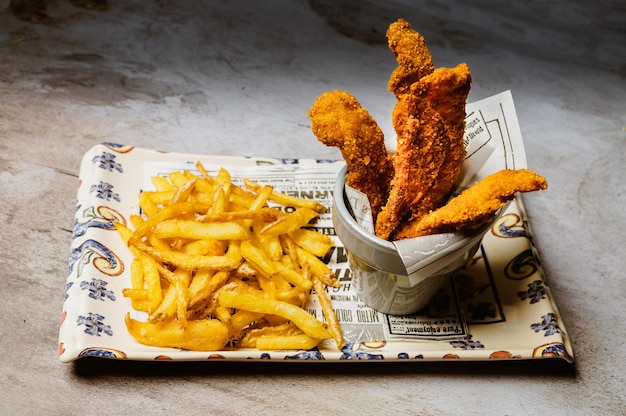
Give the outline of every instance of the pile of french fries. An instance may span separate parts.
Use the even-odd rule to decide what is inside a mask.
[[[146,320],[133,319],[128,312],[125,319],[129,333],[141,344],[199,351],[221,350],[231,348],[256,348],[260,350],[297,350],[314,348],[323,341],[332,339],[340,350],[346,344],[326,290],[327,286],[338,287],[339,283],[334,274],[320,258],[329,251],[333,243],[330,237],[310,229],[310,223],[327,209],[320,203],[293,197],[247,179],[239,186],[233,183],[229,171],[222,169],[212,178],[201,164],[196,163],[199,174],[183,171],[151,178],[155,189],[139,194],[140,213],[129,218],[130,227],[117,222],[117,230],[134,255],[130,270],[130,287],[123,290],[123,295],[130,299],[133,308],[148,315]],[[316,292],[326,322],[321,321],[304,309],[312,290]]]

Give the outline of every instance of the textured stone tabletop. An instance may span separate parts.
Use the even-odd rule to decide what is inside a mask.
[[[13,1],[14,7],[0,0],[0,242],[0,345],[4,356],[0,370],[0,414],[7,414],[226,414],[535,414],[625,414],[626,357],[626,259],[624,255],[626,220],[626,6],[618,1],[521,2],[457,1],[217,1]],[[74,215],[79,164],[84,153],[97,142],[112,142],[176,152],[246,156],[339,158],[338,151],[321,145],[312,135],[307,110],[319,93],[340,88],[352,92],[382,125],[391,142],[389,115],[395,99],[386,90],[387,77],[396,64],[383,38],[387,25],[401,16],[425,36],[438,67],[468,62],[473,78],[470,102],[511,89],[525,143],[529,166],[549,179],[549,190],[524,197],[545,274],[573,344],[575,365],[559,361],[460,363],[369,363],[292,365],[277,363],[153,363],[86,360],[64,365],[57,359],[57,341]],[[32,8],[47,2],[46,10]]]

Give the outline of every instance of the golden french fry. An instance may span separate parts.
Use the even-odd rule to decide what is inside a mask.
[[[186,201],[189,197],[194,188],[198,178],[194,178],[190,179],[177,189],[175,193],[172,197],[171,204],[175,204],[181,202]]]
[[[130,299],[131,305],[134,309],[139,311],[148,313],[149,309],[147,289],[141,289],[123,288],[122,291],[123,296]]]
[[[125,322],[129,332],[137,341],[143,344],[160,347],[170,347],[198,351],[205,351],[218,350],[222,349],[229,339],[229,330],[227,326],[217,319],[208,319],[189,321],[185,327],[181,328],[175,320],[168,320],[155,323],[141,322],[131,318],[129,313],[125,318]]]
[[[169,173],[168,177],[169,181],[173,184],[174,188],[178,188],[177,189],[182,187],[188,182],[189,178],[186,171],[176,171]]]
[[[322,282],[317,277],[313,276],[312,278],[313,282],[313,286],[324,315],[328,323],[328,329],[332,336],[339,350],[340,350],[345,346],[345,342],[337,316],[332,306],[330,298],[327,293]]]
[[[296,287],[286,288],[281,289],[277,288],[275,292],[275,299],[283,301],[303,308],[305,302],[308,298],[309,290],[303,290]]]
[[[337,279],[333,271],[321,260],[317,257],[306,250],[296,246],[296,252],[301,265],[303,268],[308,267],[313,275],[319,278],[325,285],[335,287],[340,287],[340,283]]]
[[[270,186],[262,186],[256,190],[257,192],[257,196],[251,204],[249,208],[252,210],[259,209],[267,204],[267,202],[270,198],[274,189]]]
[[[247,332],[244,337],[237,342],[237,347],[250,348],[255,348],[259,338],[268,336],[272,337],[279,336],[288,336],[303,335],[302,331],[292,323],[284,323],[279,325],[267,326],[252,329]]]
[[[155,248],[144,244],[137,244],[137,248],[157,260],[161,262],[169,264],[188,270],[206,269],[225,270],[231,270],[237,268],[240,262],[239,260],[228,255],[216,256],[201,256],[189,255],[181,252],[175,251],[169,249],[161,250]]]
[[[157,309],[163,298],[161,287],[160,276],[157,262],[151,257],[142,252],[138,251],[136,253],[141,264],[143,272],[143,279],[148,295],[148,310],[150,313],[156,309]]]
[[[256,341],[255,346],[258,350],[309,350],[319,345],[322,340],[311,337],[305,334],[300,334],[298,335],[272,335],[262,336]]]
[[[243,258],[250,263],[258,270],[265,274],[266,276],[271,277],[278,273],[278,269],[272,260],[265,255],[264,251],[255,246],[250,240],[245,240],[241,242],[240,247]]]
[[[308,208],[313,210],[319,213],[323,213],[327,210],[325,206],[317,201],[304,199],[295,197],[273,190],[269,199],[270,199],[279,204],[285,206]],[[245,187],[258,193],[263,189],[263,185],[257,183],[245,177],[244,182]]]
[[[194,204],[190,202],[184,202],[182,203],[165,206],[152,216],[139,227],[135,231],[128,241],[128,244],[134,245],[140,242],[143,237],[147,234],[150,229],[159,223],[168,219],[195,212]]]
[[[173,274],[174,283],[173,284],[175,293],[176,309],[176,315],[179,325],[184,327],[187,323],[187,312],[189,301],[188,287],[191,279],[191,274],[188,270],[178,269]]]
[[[136,231],[138,229],[143,226],[145,222],[144,218],[140,215],[136,214],[132,214],[129,218],[129,221],[135,229],[135,231],[131,234],[134,234]],[[127,244],[128,245],[132,247],[131,242],[131,238],[129,237],[126,242]]]
[[[211,270],[200,270],[195,272],[189,286],[189,294],[193,302],[194,297],[207,286],[212,278],[216,273]],[[220,272],[226,274],[228,277],[228,272]]]
[[[132,289],[144,289],[144,274],[142,264],[139,258],[135,257],[131,263],[130,270],[130,281]]]
[[[258,209],[249,209],[237,211],[222,212],[197,216],[196,221],[201,222],[228,222],[244,220],[260,220],[266,222],[276,221],[283,214],[275,208],[260,208]]]
[[[218,187],[215,192],[213,199],[213,204],[210,206],[209,213],[213,215],[225,212],[227,209],[228,200],[227,199],[226,192],[223,187]]]
[[[222,222],[200,223],[196,221],[171,219],[156,224],[154,228],[154,233],[160,238],[169,238],[176,237],[190,239],[239,240],[244,239],[249,237],[250,231],[241,225],[235,222]]]
[[[216,177],[216,182],[218,185],[216,192],[215,198],[215,202],[210,211],[211,213],[215,213],[224,212],[229,210],[229,201],[232,187],[231,186],[231,178],[229,173],[225,169],[221,168],[218,173]]]
[[[148,318],[148,322],[153,323],[164,321],[173,318],[175,315],[177,310],[176,297],[176,288],[174,284],[170,284],[165,291],[163,295],[162,301],[159,303],[158,307],[150,311],[150,314]]]
[[[226,325],[230,325],[231,319],[231,315],[230,311],[226,308],[222,306],[217,306],[214,310],[213,312],[217,319],[226,324]]]
[[[199,161],[196,161],[195,166],[197,168],[201,175],[203,179],[204,179],[208,182],[212,183],[214,180],[208,173],[205,168],[203,164]]]
[[[169,204],[177,191],[171,190],[167,191],[145,191],[141,193],[140,200],[140,206],[142,206],[142,210],[147,214],[147,213],[142,202],[144,198],[148,198],[147,204],[148,202],[154,205],[155,212],[159,210],[159,205]]]
[[[314,338],[323,339],[333,338],[324,325],[308,312],[298,307],[288,303],[276,300],[265,298],[254,294],[231,291],[221,291],[219,294],[219,302],[221,306],[280,316],[291,321],[297,326],[306,334]]]
[[[172,185],[166,177],[160,176],[153,176],[152,178],[151,176],[151,181],[155,188],[157,192],[165,192],[174,191],[174,189]]]
[[[254,322],[258,321],[263,318],[264,314],[245,310],[238,310],[231,315],[230,329],[234,338],[238,338],[238,336],[242,330]]]
[[[147,217],[151,217],[156,214],[159,210],[158,206],[148,193],[141,193],[139,196],[139,204],[141,208],[143,214],[147,216]]]
[[[265,224],[266,223],[261,221],[257,220],[253,222],[253,226],[254,238],[258,241],[258,245],[263,248],[263,249],[267,255],[271,260],[276,261],[281,260],[283,255],[283,251],[281,243],[278,235],[274,235],[264,234],[261,231]]]
[[[309,291],[311,289],[312,285],[311,281],[306,278],[303,274],[292,269],[282,264],[283,263],[273,262],[280,276],[293,285],[305,291]]]
[[[289,233],[289,237],[299,246],[314,255],[318,257],[324,256],[331,248],[334,244],[331,238],[327,235],[308,229],[300,228]]]
[[[114,222],[113,224],[126,245],[128,241],[133,232],[129,227],[123,224],[118,222]]]
[[[229,272],[220,271],[209,277],[208,275],[196,275],[189,289],[191,298],[189,304],[189,308],[192,309],[197,308],[197,306],[208,299],[217,289],[225,283],[229,276]]]
[[[221,240],[209,239],[200,239],[202,240],[197,240],[187,243],[181,247],[181,251],[189,255],[219,255],[224,254],[229,243]]]
[[[266,235],[276,235],[289,233],[300,228],[308,225],[310,221],[320,215],[315,211],[306,207],[301,207],[290,213],[279,218],[275,221],[264,226],[260,233]]]

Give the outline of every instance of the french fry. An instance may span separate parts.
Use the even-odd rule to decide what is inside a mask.
[[[171,250],[160,250],[144,244],[138,244],[137,247],[148,255],[161,262],[169,264],[189,270],[204,269],[229,270],[236,268],[238,264],[237,260],[226,255],[220,256],[195,256]]]
[[[197,181],[197,178],[190,179],[177,189],[172,198],[170,204],[174,204],[185,201],[188,199]]]
[[[288,206],[308,208],[320,213],[325,213],[327,209],[324,205],[316,201],[303,199],[295,197],[273,190],[269,198],[281,205]],[[244,186],[249,189],[259,193],[262,190],[263,186],[247,178],[244,181]]]
[[[259,337],[255,344],[255,347],[260,350],[308,350],[315,347],[320,344],[321,340],[309,336],[305,334],[298,334],[294,335],[272,335]]]
[[[145,191],[141,193],[140,198],[140,206],[142,206],[142,210],[149,216],[142,202],[144,199],[142,198],[147,198],[146,202],[152,206],[154,210],[154,212],[158,211],[158,205],[169,204],[175,194],[175,190],[169,190],[167,191]]]
[[[315,275],[312,279],[313,286],[324,315],[328,323],[328,330],[332,335],[338,348],[341,349],[345,346],[345,341],[336,315],[332,307],[331,301],[322,283]]]
[[[148,313],[149,308],[147,290],[145,289],[141,289],[123,288],[122,291],[123,296],[130,299],[131,305],[134,309],[139,311]]]
[[[186,184],[189,179],[187,176],[185,171],[173,171],[175,172],[171,172],[168,176],[169,181],[172,183],[173,187],[177,189],[182,187]]]
[[[248,293],[243,293],[232,291],[221,291],[219,295],[219,303],[223,306],[227,307],[280,316],[289,320],[301,329],[306,334],[314,338],[322,340],[332,338],[325,326],[312,315],[306,311],[298,307],[288,303]]]
[[[192,255],[220,255],[225,253],[228,246],[228,242],[220,240],[208,239],[200,239],[202,240],[197,240],[187,243],[181,247],[181,251],[187,254]]]
[[[181,328],[176,321],[168,320],[162,321],[155,323],[141,322],[132,318],[127,313],[125,321],[129,333],[142,344],[160,347],[172,347],[198,351],[209,351],[222,349],[229,339],[229,330],[227,326],[217,319],[208,319],[189,321],[185,328]]]
[[[176,288],[174,284],[168,286],[163,295],[162,300],[154,310],[151,310],[148,319],[149,323],[154,323],[164,321],[174,317],[176,310]]]
[[[203,215],[196,217],[196,221],[203,222],[226,222],[244,220],[260,220],[266,222],[276,221],[283,214],[279,211],[273,208],[260,208],[256,209],[233,211],[216,213]]]
[[[209,277],[205,275],[198,276],[197,273],[192,283],[193,287],[189,287],[192,297],[188,307],[191,309],[197,308],[197,306],[207,299],[220,287],[225,283],[229,276],[229,272],[220,271]]]
[[[299,246],[314,255],[320,257],[326,254],[330,250],[334,243],[328,235],[322,234],[312,230],[303,228],[299,228],[289,233],[289,237]]]
[[[184,202],[182,203],[165,206],[152,216],[139,227],[135,231],[128,240],[128,244],[134,245],[140,242],[142,238],[147,234],[149,230],[157,224],[168,219],[195,212],[194,204],[190,202]]]
[[[286,266],[281,263],[273,262],[279,274],[288,282],[304,291],[309,291],[312,287],[312,283],[307,278],[297,271]]]
[[[200,223],[196,221],[171,219],[156,224],[153,231],[159,238],[169,238],[176,237],[195,240],[205,239],[224,240],[239,240],[248,238],[250,233],[245,227],[235,222],[220,222]]]
[[[159,210],[158,206],[151,197],[151,195],[146,193],[139,194],[139,204],[143,213],[148,217],[151,217],[156,214]]]
[[[325,285],[335,287],[340,287],[340,283],[331,269],[322,261],[318,257],[299,247],[296,247],[296,253],[301,265],[303,268],[308,267],[313,275],[319,278]]]
[[[306,207],[302,207],[286,215],[279,218],[275,221],[264,226],[260,233],[266,235],[278,235],[292,232],[309,224],[310,221],[318,216],[318,212]]]
[[[159,272],[157,262],[151,257],[142,252],[136,251],[137,255],[143,271],[143,280],[146,288],[148,300],[148,312],[150,313],[158,308],[163,298]]]
[[[171,183],[169,182],[168,178],[161,176],[153,176],[152,178],[151,176],[151,181],[155,188],[157,192],[163,192],[174,191],[174,189]]]
[[[241,242],[240,248],[242,255],[246,261],[250,263],[258,270],[270,278],[278,273],[278,270],[275,264],[271,259],[267,257],[263,250],[255,246],[251,240],[245,240]]]
[[[127,243],[133,233],[133,232],[130,228],[123,224],[119,222],[114,222],[114,224],[113,224],[124,242]]]
[[[262,231],[265,225],[265,222],[257,220],[255,220],[252,227],[254,233],[254,237],[258,243],[259,246],[262,247],[265,252],[271,260],[276,261],[282,259],[283,251],[281,243],[278,235],[273,235],[263,234]]]
[[[303,332],[294,325],[287,322],[286,324],[249,329],[241,339],[237,341],[237,346],[244,348],[256,348],[256,342],[260,337],[270,335],[281,335],[279,334],[290,335],[300,334]]]

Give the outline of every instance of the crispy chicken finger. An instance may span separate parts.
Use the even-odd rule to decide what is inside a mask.
[[[432,56],[423,37],[417,32],[411,29],[410,25],[405,19],[400,19],[390,25],[386,33],[389,47],[395,56],[399,66],[393,71],[388,82],[388,89],[397,96],[407,93],[411,85],[416,82],[421,78],[433,72],[435,68]]]
[[[415,237],[438,233],[452,232],[461,230],[478,228],[487,221],[508,201],[512,199],[517,192],[529,192],[547,189],[548,185],[544,177],[528,169],[520,169],[518,170],[502,170],[486,177],[482,180],[451,200],[444,206],[435,210],[416,221],[405,224],[395,237],[399,239]]]
[[[343,91],[332,91],[321,94],[314,103],[308,113],[312,123],[312,131],[319,141],[329,146],[337,146],[346,162],[348,174],[346,180],[347,184],[367,195],[369,199],[374,220],[377,216],[389,193],[389,185],[393,172],[391,157],[387,152],[382,131],[376,122],[372,117],[351,94]]]
[[[439,207],[449,198],[451,190],[458,178],[466,153],[464,141],[465,119],[465,104],[470,90],[471,78],[469,67],[465,64],[460,64],[454,68],[439,68],[432,73],[424,77],[412,86],[420,90],[414,94],[427,101],[430,107],[439,114],[445,127],[445,136],[442,140],[446,147],[444,158],[439,167],[438,175],[426,197],[419,205],[412,205],[412,219],[415,219],[427,213],[435,207]]]
[[[465,103],[470,87],[470,74],[467,65],[461,64],[454,68],[439,68],[412,85],[407,93],[400,96],[392,114],[392,122],[397,134],[398,145],[394,158],[394,171],[389,198],[376,221],[376,236],[387,240],[403,219],[414,221],[444,203],[458,177],[465,154],[463,138],[465,113]]]
[[[424,199],[439,174],[439,168],[445,157],[447,143],[444,124],[440,116],[429,107],[427,102],[411,94],[406,94],[400,98],[394,109],[393,116],[393,123],[397,133],[397,148],[393,158],[394,168],[394,174],[388,199],[378,216],[375,225],[375,233],[379,238],[387,239],[404,218],[410,213],[411,207],[419,205]]]

